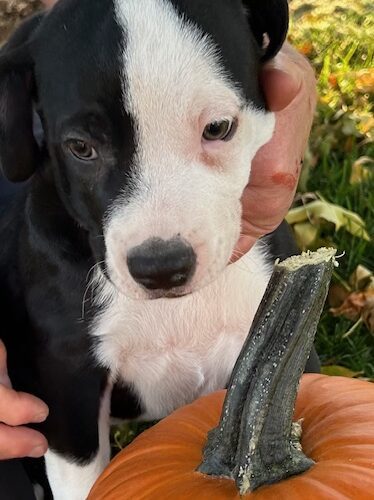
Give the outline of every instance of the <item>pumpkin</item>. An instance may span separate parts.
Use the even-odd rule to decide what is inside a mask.
[[[173,414],[139,437],[117,457],[99,479],[89,496],[89,500],[132,499],[229,499],[234,498],[273,499],[374,499],[374,386],[368,382],[320,375],[310,375],[302,377],[297,402],[296,397],[300,379],[314,339],[317,325],[326,297],[335,261],[335,250],[321,249],[276,264],[269,284],[241,353],[234,368],[227,391],[207,396]]]
[[[360,380],[320,375],[303,375],[296,405],[295,419],[303,418],[302,446],[305,453],[316,462],[315,466],[299,476],[294,476],[279,483],[263,487],[242,497],[255,500],[341,500],[346,499],[367,500],[374,499],[374,385]],[[177,411],[141,435],[112,461],[91,492],[89,500],[168,500],[213,500],[241,498],[232,479],[218,479],[195,471],[202,460],[202,454],[208,431],[217,424],[220,416],[224,395],[222,391],[205,397]]]

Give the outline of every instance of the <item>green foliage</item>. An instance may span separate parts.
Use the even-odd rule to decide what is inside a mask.
[[[314,161],[333,152],[341,159],[355,147],[359,148],[358,154],[362,155],[368,143],[374,140],[373,100],[374,84],[374,24],[373,5],[371,0],[358,0],[354,2],[334,0],[327,2],[323,0],[313,0],[308,3],[302,0],[292,0],[291,5],[292,14],[290,36],[291,43],[309,58],[315,68],[318,79],[318,88],[320,99],[317,118],[312,134],[311,142]]]
[[[112,455],[114,455],[127,446],[136,438],[136,436],[155,424],[157,422],[131,422],[127,421],[119,425],[112,427],[111,432],[111,441]]]
[[[374,14],[371,0],[357,0],[353,3],[346,0],[311,0],[307,2],[300,0],[292,0],[290,4],[292,13],[290,36],[291,43],[308,57],[315,69],[318,80],[319,102],[305,167],[300,187],[299,204],[289,217],[292,223],[301,213],[308,216],[293,227],[301,246],[312,248],[319,243],[334,245],[344,255],[340,260],[340,266],[335,275],[335,282],[346,281],[359,264],[374,270],[374,178],[373,174],[374,134],[373,102],[374,90]],[[317,349],[324,365],[346,366],[352,373],[374,379],[374,341],[364,324],[358,325],[348,338],[343,335],[353,327],[354,322],[343,317],[335,318],[326,310],[321,321],[317,337]],[[366,237],[361,237],[344,224],[344,215],[348,211],[358,215],[352,217],[354,222],[365,221]],[[310,211],[320,199],[342,208],[329,212],[319,205],[325,217]],[[301,206],[308,203],[309,210]]]

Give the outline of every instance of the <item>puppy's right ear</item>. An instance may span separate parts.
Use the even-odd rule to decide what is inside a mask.
[[[0,167],[6,177],[13,182],[23,181],[30,177],[36,169],[39,157],[39,149],[33,134],[33,108],[32,104],[33,88],[33,63],[30,51],[30,41],[44,14],[39,14],[24,22],[0,51]]]
[[[280,49],[286,38],[289,24],[289,15],[288,0],[243,0],[243,4],[246,9],[250,26],[257,42],[262,49],[265,40],[264,36],[266,33],[268,40],[268,46],[263,50],[262,61],[264,62],[274,57]]]

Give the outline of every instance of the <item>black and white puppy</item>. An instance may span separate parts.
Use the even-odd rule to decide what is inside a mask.
[[[109,459],[109,414],[122,418],[158,419],[201,395],[225,386],[267,284],[275,255],[270,244],[264,240],[234,265],[227,265],[241,231],[241,195],[248,181],[250,165],[256,151],[272,137],[275,116],[266,111],[258,82],[259,64],[277,53],[286,35],[288,20],[287,0],[61,0],[50,13],[32,18],[17,31],[0,54],[0,154],[3,173],[13,181],[29,180],[15,201],[2,212],[0,261],[2,337],[8,349],[10,377],[15,387],[40,396],[50,406],[50,417],[40,428],[47,436],[50,447],[45,458],[48,477],[55,500],[83,500]],[[38,144],[33,134],[33,110],[37,111],[43,126],[45,140]],[[280,234],[285,254],[292,245],[282,231]]]

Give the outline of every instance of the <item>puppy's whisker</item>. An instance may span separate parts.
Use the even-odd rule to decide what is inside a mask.
[[[253,275],[257,274],[256,273],[253,269],[250,269],[250,264],[253,264],[255,267],[258,263],[258,262],[256,258],[244,251],[234,250],[233,252],[233,256],[238,258],[238,260],[236,264],[240,269],[250,273]],[[247,255],[247,257],[245,261],[243,261],[239,260],[245,255]],[[267,248],[267,244],[264,244],[264,247]]]
[[[94,264],[89,270],[86,276],[86,282],[87,282],[90,276],[96,268],[103,264],[105,265],[105,259]]]
[[[86,286],[82,301],[81,316],[81,320],[82,322],[85,318],[85,305],[88,300],[87,301],[87,296],[90,289],[94,285],[95,281],[94,272],[97,268],[100,268],[100,265],[105,265],[105,260],[98,262],[93,265],[88,272],[86,278],[87,286]]]

